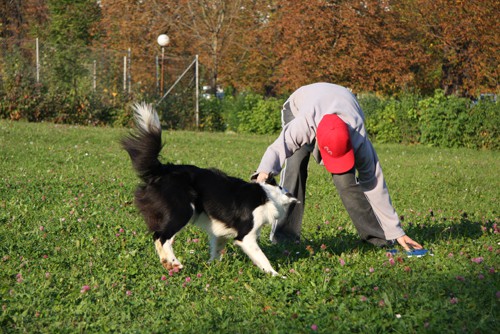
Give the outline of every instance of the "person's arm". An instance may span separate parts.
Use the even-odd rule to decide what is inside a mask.
[[[371,205],[374,212],[378,219],[385,234],[386,240],[397,240],[400,245],[407,251],[410,247],[421,250],[422,246],[407,236],[401,226],[399,218],[393,206],[377,155],[369,140],[366,140],[359,148],[356,154],[356,167],[358,171],[360,185],[363,189],[365,194]]]
[[[262,179],[266,174],[272,173],[275,175],[279,174],[286,159],[292,155],[297,150],[304,145],[312,142],[315,137],[315,131],[313,126],[310,126],[309,122],[304,117],[297,117],[284,126],[278,138],[268,147],[263,156],[257,171],[259,174],[258,181]]]

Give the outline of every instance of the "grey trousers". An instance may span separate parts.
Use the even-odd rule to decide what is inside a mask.
[[[306,184],[308,174],[307,169],[310,156],[313,146],[304,146],[294,153],[291,157],[286,160],[285,166],[281,173],[280,181],[280,185],[285,188],[301,202],[291,206],[286,220],[276,227],[271,236],[271,241],[275,242],[288,241],[295,241],[300,239],[301,228],[305,202]],[[384,246],[392,244],[392,241],[387,241],[382,228],[368,200],[356,180],[355,168],[343,174],[332,174],[333,182],[344,205],[361,239],[377,246]]]

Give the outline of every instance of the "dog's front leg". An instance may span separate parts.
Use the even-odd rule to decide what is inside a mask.
[[[162,244],[160,238],[155,240],[155,247],[158,255],[162,264],[165,269],[170,270],[175,268],[182,269],[183,265],[180,262],[176,257],[174,253],[172,245],[175,237],[170,238],[172,239],[167,240]]]
[[[256,235],[249,234],[244,237],[241,241],[235,239],[235,244],[239,246],[246,253],[256,266],[257,266],[265,272],[273,275],[274,277],[279,275],[272,267],[269,261],[259,246],[256,239]]]

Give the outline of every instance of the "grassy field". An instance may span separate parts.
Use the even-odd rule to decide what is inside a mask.
[[[133,205],[132,193],[138,182],[126,153],[119,148],[118,140],[127,130],[0,121],[0,332],[62,332],[231,333],[386,333],[446,333],[450,332],[491,333],[500,327],[500,265],[499,254],[500,152],[494,152],[376,144],[395,207],[408,234],[434,251],[434,257],[410,258],[399,255],[390,256],[384,251],[359,242],[354,229],[337,195],[328,173],[314,163],[310,163],[310,177],[302,243],[273,245],[268,241],[269,227],[264,228],[260,244],[273,265],[287,279],[275,278],[262,274],[236,246],[229,245],[223,261],[210,264],[207,238],[198,228],[188,227],[175,239],[176,254],[186,267],[180,272],[168,272],[160,265],[145,225]],[[217,167],[232,175],[247,179],[259,163],[262,153],[274,137],[186,132],[164,133],[164,161]]]

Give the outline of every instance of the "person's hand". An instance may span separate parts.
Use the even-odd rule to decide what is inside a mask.
[[[407,251],[409,251],[412,249],[410,248],[417,249],[422,249],[423,247],[418,243],[406,235],[403,236],[397,239],[398,243]]]
[[[269,175],[269,174],[264,172],[260,172],[257,177],[256,182],[262,183],[266,181],[268,179]]]

